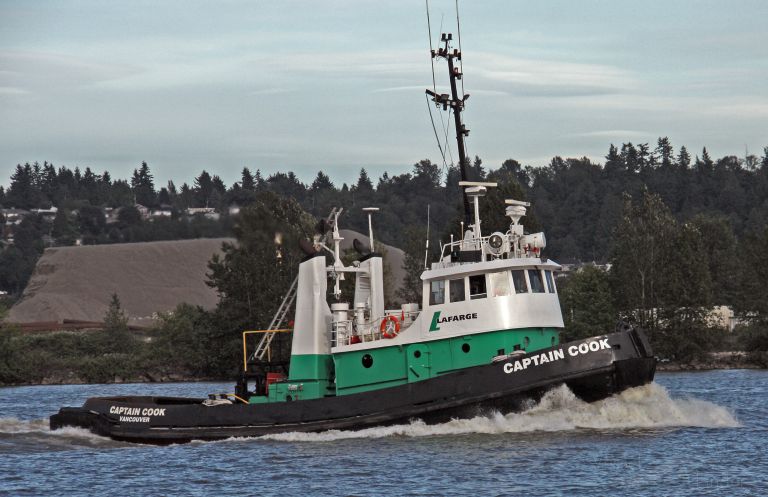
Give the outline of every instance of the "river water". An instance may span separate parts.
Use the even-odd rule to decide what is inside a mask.
[[[75,428],[49,432],[46,418],[63,405],[80,405],[89,395],[146,394],[198,396],[231,390],[231,384],[203,383],[51,386],[0,388],[0,495],[378,495],[500,495],[521,496],[550,495],[768,495],[768,371],[731,370],[706,372],[658,374],[654,384],[631,390],[592,405],[579,401],[564,387],[551,391],[538,403],[519,414],[498,414],[430,426],[417,422],[397,426],[351,431],[283,435],[159,447],[118,443]]]

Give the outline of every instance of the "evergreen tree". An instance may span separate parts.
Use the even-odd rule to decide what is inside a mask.
[[[47,231],[47,227],[42,218],[36,214],[24,217],[21,222],[14,227],[14,243],[0,253],[0,288],[16,296],[20,295],[24,289],[44,248],[42,237]]]
[[[241,185],[242,189],[250,191],[255,191],[255,183],[254,178],[250,171],[247,167],[244,167],[241,174]]]
[[[638,155],[638,151],[631,142],[629,142],[622,145],[621,153],[620,154],[621,160],[629,173],[635,173],[639,172],[640,168],[640,161]]]
[[[658,159],[657,160],[662,168],[669,168],[674,165],[674,161],[673,148],[668,137],[658,138],[657,146],[655,153]]]
[[[691,162],[691,158],[685,146],[682,146],[678,155],[677,162],[681,169],[685,169],[689,168]]]
[[[23,166],[17,165],[15,172],[11,177],[11,181],[10,186],[6,195],[6,201],[10,206],[22,209],[30,209],[39,207],[40,197],[40,193],[34,183],[34,179],[32,167],[28,162]]]
[[[696,165],[698,172],[704,174],[713,172],[714,167],[714,163],[710,157],[705,146],[702,151],[702,157],[700,161],[697,156]]]
[[[199,176],[195,179],[194,188],[195,207],[210,207],[211,197],[214,190],[214,186],[210,174],[203,170]]]
[[[157,201],[159,205],[163,206],[166,205],[170,205],[171,203],[171,198],[167,188],[166,187],[162,187],[158,193]]]
[[[282,196],[295,199],[301,203],[306,199],[306,187],[296,176],[293,172],[284,173],[282,172],[276,172],[266,180],[266,185],[269,190]]]
[[[156,206],[156,193],[154,187],[153,177],[149,171],[149,167],[146,162],[142,162],[141,166],[138,170],[134,170],[131,182],[131,186],[135,197],[135,203],[149,207]]]
[[[365,168],[361,168],[356,187],[357,192],[364,195],[370,194],[373,190],[373,185],[371,181]]]
[[[620,178],[625,170],[625,165],[624,161],[616,148],[612,143],[609,148],[609,151],[605,158],[606,160],[604,167],[606,174],[610,178]]]
[[[339,201],[338,192],[328,176],[324,172],[319,171],[309,190],[309,212],[316,216],[325,216],[335,205]]]
[[[330,177],[323,172],[319,171],[316,177],[311,186],[311,188],[314,192],[325,190],[335,190],[335,187],[330,179]]]
[[[187,183],[183,183],[180,190],[177,203],[178,208],[182,209],[186,209],[195,206],[196,198],[195,192],[192,189]]]
[[[73,198],[77,199],[81,198],[82,188],[82,174],[79,167],[75,167],[73,177],[73,187],[71,191]]]
[[[121,332],[126,332],[128,329],[128,319],[122,309],[120,301],[117,294],[113,293],[111,297],[107,312],[105,313],[104,320],[104,325],[105,331],[114,333]]]
[[[260,169],[257,169],[257,170],[254,176],[254,186],[256,190],[260,190],[264,188],[265,184],[265,181],[261,173]]]
[[[234,229],[238,244],[224,243],[222,255],[214,255],[209,265],[208,284],[217,290],[220,296],[217,312],[222,320],[222,326],[232,350],[236,352],[241,329],[255,328],[266,328],[296,274],[298,264],[305,256],[299,249],[298,241],[313,232],[314,220],[304,212],[296,201],[280,197],[267,191],[259,194],[253,204],[241,210],[238,222]]]
[[[125,206],[125,207],[135,205],[133,192],[129,184],[124,180],[115,180],[112,184],[110,189],[111,191],[109,205],[116,208]]]
[[[88,166],[83,175],[81,182],[83,195],[88,202],[92,205],[100,205],[102,202],[100,194],[100,190],[98,184],[99,179]]]
[[[49,203],[53,204],[55,199],[55,195],[57,183],[57,176],[55,167],[46,161],[44,163],[41,175],[40,188],[41,192],[47,201]]]
[[[645,176],[649,175],[651,170],[656,166],[655,160],[652,154],[651,155],[649,144],[645,143],[637,144],[637,157],[639,169],[641,176]]]
[[[104,171],[99,177],[98,180],[97,187],[99,191],[99,197],[102,203],[108,206],[112,205],[112,181],[111,176],[108,171]]]
[[[222,197],[226,192],[227,188],[222,179],[218,175],[214,175],[211,180],[211,182],[214,191],[218,192]]]
[[[402,248],[405,254],[403,266],[404,276],[403,287],[396,293],[403,303],[422,303],[422,284],[421,275],[424,270],[425,245],[424,241],[424,230],[415,224],[404,228],[406,244]]]

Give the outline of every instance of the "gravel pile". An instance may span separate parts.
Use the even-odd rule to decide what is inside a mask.
[[[117,294],[131,325],[150,326],[156,313],[173,310],[178,304],[184,302],[210,309],[215,307],[218,301],[216,291],[205,284],[208,262],[214,253],[220,252],[222,242],[234,240],[225,238],[218,238],[89,246],[48,248],[38,261],[35,271],[20,300],[10,310],[6,320],[13,323],[72,320],[89,321],[102,321],[113,293]]]

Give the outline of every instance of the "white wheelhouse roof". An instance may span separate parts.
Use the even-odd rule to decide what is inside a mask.
[[[512,259],[498,259],[491,261],[468,263],[456,263],[446,267],[441,267],[424,271],[421,276],[422,281],[441,279],[453,276],[463,276],[475,274],[481,274],[509,269],[548,269],[553,271],[557,271],[561,270],[561,266],[555,262],[548,259],[545,262],[540,259],[530,258],[516,258]]]

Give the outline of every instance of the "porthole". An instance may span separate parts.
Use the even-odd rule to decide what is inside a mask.
[[[553,336],[551,339],[551,346],[553,346],[553,348],[556,344],[556,337]]]
[[[365,354],[362,358],[362,363],[363,367],[367,368],[371,367],[373,363],[373,359],[371,355],[369,354]]]
[[[470,344],[466,343],[464,343],[461,348],[461,349],[464,353],[468,353],[470,350],[471,349]]]
[[[293,400],[293,399],[291,395],[287,395],[286,397],[286,401],[290,401],[289,402]]]
[[[421,351],[419,350],[415,350],[413,354],[415,358],[420,358],[421,356]]]

